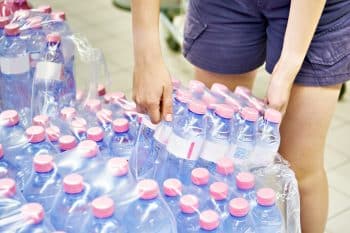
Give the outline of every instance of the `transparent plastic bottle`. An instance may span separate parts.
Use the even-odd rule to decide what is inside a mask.
[[[170,179],[165,180],[163,184],[163,195],[164,199],[170,208],[170,209],[173,213],[175,217],[179,211],[179,201],[182,194],[182,182],[177,179],[170,178]]]
[[[193,195],[188,194],[181,197],[179,205],[180,207],[181,212],[178,213],[176,217],[177,227],[177,232],[180,233],[196,233],[198,232],[200,228],[199,223],[199,201],[197,197]]]
[[[129,121],[124,118],[120,118],[113,121],[112,125],[114,133],[111,139],[109,147],[110,147],[111,152],[112,156],[117,157],[122,157],[128,159],[130,158],[135,142],[134,138],[129,130]]]
[[[204,83],[200,81],[196,80],[190,80],[188,84],[188,87],[191,93],[193,98],[196,100],[201,100],[204,94],[206,87]]]
[[[219,215],[216,211],[212,210],[206,210],[200,213],[200,220],[199,222],[200,226],[200,230],[197,232],[200,233],[221,233],[222,231],[220,224],[220,219]]]
[[[235,169],[233,159],[232,159],[228,157],[224,157],[217,161],[216,169],[214,173],[214,178],[219,181],[228,184],[230,190],[232,191],[236,185],[235,179],[236,179],[235,173]]]
[[[207,169],[203,168],[195,168],[191,173],[191,177],[192,185],[188,186],[186,192],[192,194],[193,194],[199,198],[201,206],[204,206],[207,201],[209,198],[210,175],[210,174]]]
[[[241,172],[237,174],[236,179],[236,183],[237,187],[236,191],[234,195],[237,195],[237,197],[242,197],[249,201],[249,202],[251,206],[252,207],[256,205],[256,201],[255,182],[255,177],[252,173],[246,172]]]
[[[21,193],[17,191],[16,183],[14,179],[8,178],[3,178],[1,179],[0,180],[0,219],[2,219],[10,215],[20,208],[20,207],[25,201]]]
[[[96,115],[97,121],[100,127],[102,127],[105,133],[105,135],[110,135],[112,131],[113,112],[111,110],[104,108],[102,109],[96,113]]]
[[[225,219],[228,215],[228,211],[229,193],[229,188],[227,184],[222,182],[215,182],[211,184],[209,188],[210,198],[206,204],[205,207],[215,210],[219,214],[221,219]]]
[[[176,92],[176,94],[173,101],[173,111],[174,119],[172,120],[176,121],[179,118],[183,117],[183,114],[187,113],[187,104],[190,102],[191,98],[191,94],[188,90],[184,89],[178,89]]]
[[[101,110],[102,110],[102,102],[98,99],[90,99],[85,102],[85,105],[81,112],[80,112],[83,118],[87,120],[89,126],[97,126],[97,124],[96,113]]]
[[[220,83],[215,83],[211,86],[210,90],[212,94],[213,95],[215,96],[219,103],[224,103],[226,99],[231,93],[231,92],[228,88],[228,87]]]
[[[20,121],[19,115],[17,111],[13,110],[6,110],[0,113],[0,141],[3,145],[3,146],[7,148],[26,143],[25,131]]]
[[[230,215],[226,219],[224,222],[223,226],[224,230],[225,233],[254,233],[256,232],[254,228],[254,223],[249,213],[250,207],[249,209],[249,204],[247,200],[243,198],[234,198],[236,199],[232,199],[229,203],[229,211]]]
[[[87,130],[87,139],[95,141],[99,147],[99,152],[100,150],[101,155],[105,156],[109,156],[110,155],[109,146],[108,147],[109,142],[108,133],[107,136],[101,127],[92,127]]]

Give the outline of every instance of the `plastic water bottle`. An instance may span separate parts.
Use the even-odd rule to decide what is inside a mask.
[[[261,134],[259,135],[255,149],[255,150],[251,159],[253,167],[266,166],[272,164],[276,155],[277,155],[280,144],[280,139],[279,126],[281,122],[282,117],[281,113],[276,110],[272,109],[266,109],[264,118],[265,119]]]
[[[75,117],[70,123],[70,128],[71,134],[72,134],[80,141],[86,140],[87,139],[87,135],[88,123],[85,119],[86,118],[80,117]]]
[[[103,129],[107,136],[108,135],[112,132],[112,124],[113,114],[111,110],[104,108],[102,109],[96,113],[97,123],[98,121],[99,126],[103,128]]]
[[[46,23],[44,29],[47,35],[53,32],[58,32],[59,34],[64,36],[72,34],[68,24],[65,22],[66,18],[66,16],[65,12],[52,12],[50,16],[50,18]]]
[[[215,182],[210,185],[209,191],[210,195],[210,199],[209,200],[205,206],[216,211],[220,215],[221,219],[225,219],[228,215],[228,211],[229,193],[229,188],[227,184],[222,182]]]
[[[179,205],[180,207],[181,212],[178,213],[176,217],[177,227],[177,232],[180,233],[196,233],[200,230],[199,223],[199,201],[197,197],[193,195],[188,194],[181,197]]]
[[[165,180],[163,184],[163,191],[164,195],[163,195],[166,202],[175,216],[176,216],[179,211],[179,203],[180,197],[182,194],[182,183],[178,179],[174,179],[170,178],[170,179]]]
[[[10,147],[23,144],[27,141],[25,135],[25,131],[23,127],[20,123],[19,115],[17,111],[13,110],[6,110],[0,113],[0,142],[6,147]]]
[[[276,202],[275,192],[269,188],[264,188],[257,191],[257,201],[258,205],[255,206],[252,211],[252,215],[255,223],[256,232],[273,233],[282,233],[282,219],[281,214],[275,202]]]
[[[16,171],[15,167],[10,164],[6,159],[4,154],[4,150],[2,144],[0,144],[0,179],[3,178],[9,177],[10,178],[15,178]]]
[[[183,114],[187,113],[187,105],[190,101],[192,96],[191,97],[191,93],[187,90],[183,89],[178,89],[176,92],[176,94],[173,101],[173,109],[174,121],[175,121],[179,118],[183,117]]]
[[[217,105],[213,117],[208,122],[208,126],[206,139],[201,150],[200,157],[198,161],[198,166],[208,168],[210,172],[214,172],[216,168],[216,162],[220,159],[227,155],[230,147],[231,134],[232,130],[232,118],[234,114],[234,110],[230,106],[224,105]]]
[[[110,156],[108,144],[109,144],[108,141],[109,139],[107,134],[105,137],[105,134],[102,128],[100,127],[92,127],[87,130],[87,139],[90,140],[95,141],[97,144],[102,155],[106,156]]]
[[[222,182],[226,183],[229,187],[230,190],[232,191],[236,185],[235,179],[236,179],[235,173],[235,169],[233,159],[232,159],[228,157],[224,157],[217,161],[217,164],[215,172],[212,174],[214,174],[214,178],[220,182]]]
[[[70,150],[74,149],[77,145],[78,144],[76,138],[74,136],[70,135],[62,135],[58,140],[58,146],[61,152]]]
[[[18,24],[9,24],[5,26],[5,35],[0,40],[0,57],[1,75],[0,90],[3,107],[5,109],[14,109],[18,111],[22,117],[27,117],[30,113],[32,90],[32,80],[30,74],[30,61],[26,43],[19,36],[20,31]],[[22,93],[19,96],[18,93]]]
[[[252,233],[256,232],[254,229],[254,223],[249,213],[250,207],[249,209],[249,204],[247,200],[243,198],[235,198],[230,201],[229,206],[229,211],[230,215],[224,222],[224,232],[229,233]]]
[[[0,219],[4,218],[10,215],[14,212],[19,209],[22,204],[26,202],[25,201],[21,193],[17,191],[16,183],[14,179],[8,178],[2,178],[4,179],[0,179]]]
[[[69,233],[80,232],[82,225],[83,221],[88,217],[89,211],[88,198],[89,190],[88,186],[83,183],[83,177],[77,174],[73,173],[64,177],[63,182],[63,189],[58,195],[53,205],[51,213],[51,222],[56,230],[63,230]]]
[[[192,95],[195,100],[201,100],[204,94],[204,92],[206,88],[205,84],[203,82],[196,80],[190,80],[188,84],[188,86]]]
[[[115,216],[115,206],[114,201],[110,198],[106,196],[102,196],[93,200],[91,204],[92,213],[90,217],[87,222],[86,232],[89,233],[127,233],[125,226],[120,223]]]
[[[117,157],[122,157],[128,159],[130,158],[135,142],[135,141],[129,130],[129,121],[124,118],[120,118],[113,121],[112,125],[114,133],[111,139],[110,144],[109,146],[111,151],[111,155]]]
[[[27,202],[37,202],[42,205],[46,212],[50,211],[54,200],[61,187],[61,177],[58,173],[53,160],[53,156],[42,154],[34,157],[33,162],[34,171],[32,173],[27,183],[24,187],[23,193]]]
[[[248,172],[242,172],[236,175],[236,182],[237,188],[236,193],[237,197],[242,197],[248,200],[250,204],[252,207],[256,205],[256,193],[254,187],[255,189],[255,178],[253,174]]]
[[[244,166],[248,165],[248,160],[254,149],[256,144],[257,122],[259,116],[258,111],[252,108],[247,107],[242,109],[241,115],[244,121],[240,127],[237,139],[237,145],[235,153],[234,151],[234,156],[236,163],[242,166]]]
[[[43,114],[54,117],[58,116],[60,107],[62,106],[63,96],[63,92],[66,80],[65,79],[63,70],[64,64],[64,60],[63,55],[61,49],[61,38],[59,34],[52,33],[47,36],[47,44],[45,50],[42,52],[40,61],[38,62],[36,66],[34,78],[33,93],[32,106],[34,115]]]
[[[131,203],[123,220],[128,232],[156,233],[176,233],[176,224],[169,209],[164,201],[159,196],[159,189],[157,183],[153,180],[144,179],[138,183],[137,188],[139,195],[139,199]]]
[[[221,233],[222,231],[221,227],[220,226],[220,219],[219,215],[216,211],[212,210],[206,210],[202,212],[201,211],[200,218],[200,222],[199,220],[200,228],[199,233],[209,233],[207,232],[214,233]]]
[[[82,116],[89,122],[90,125],[96,124],[93,126],[96,126],[97,121],[96,117],[96,113],[102,109],[102,102],[98,99],[90,99],[86,101],[84,108],[82,112]]]
[[[11,23],[13,23],[17,24],[21,27],[26,24],[27,19],[31,16],[31,11],[27,10],[17,10],[19,11],[15,11],[12,15]],[[8,16],[10,16],[9,14]]]
[[[1,16],[0,19],[0,36],[1,38],[4,34],[4,27],[8,24],[10,23],[10,18],[6,16]]]
[[[205,137],[206,121],[205,115],[207,111],[206,106],[199,102],[190,102],[188,106],[188,111],[183,117],[174,123],[172,134],[170,135],[166,149],[167,149],[167,160],[164,168],[167,173],[167,178],[177,178],[186,185],[191,183],[190,178],[191,171],[195,166],[198,159],[203,142]]]
[[[215,83],[211,86],[210,90],[212,94],[213,95],[215,96],[219,103],[224,103],[226,99],[231,93],[231,92],[228,88],[228,87],[222,84],[218,83]]]
[[[199,198],[201,206],[205,206],[204,205],[207,201],[209,197],[210,176],[210,174],[208,170],[204,168],[195,168],[191,173],[191,177],[192,185],[187,188],[187,192],[193,194]]]

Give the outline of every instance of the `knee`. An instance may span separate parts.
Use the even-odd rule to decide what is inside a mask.
[[[316,187],[324,186],[327,182],[327,177],[325,169],[321,167],[317,169],[294,169],[295,174],[298,182],[299,189],[301,193],[306,193],[313,190]]]

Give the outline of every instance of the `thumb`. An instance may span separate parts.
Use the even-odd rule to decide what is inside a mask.
[[[172,86],[170,85],[168,85],[164,87],[163,91],[162,102],[162,107],[161,105],[162,110],[161,114],[162,114],[164,120],[167,121],[172,121],[173,118],[172,113],[173,115],[172,106],[173,108],[172,103],[173,103],[172,98]]]

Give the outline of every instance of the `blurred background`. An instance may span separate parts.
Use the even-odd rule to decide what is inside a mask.
[[[93,47],[102,49],[106,60],[112,83],[107,87],[107,91],[124,91],[130,98],[132,87],[133,58],[132,43],[131,14],[128,10],[129,6],[128,0],[56,0],[32,0],[31,3],[35,6],[50,4],[55,11],[61,10],[65,12],[74,33],[79,33],[87,38]],[[350,92],[347,92],[342,100],[338,104],[327,141],[327,145],[325,153],[325,158],[329,181],[330,201],[329,219],[326,231],[328,233],[342,233],[349,232],[350,206],[350,183],[347,179],[350,175],[350,150],[349,146],[350,122]],[[181,80],[185,83],[193,77],[193,70],[191,66],[183,57],[180,51],[182,25],[184,21],[184,3],[180,0],[163,0],[161,20],[161,29],[163,54],[171,75]],[[254,87],[254,93],[260,97],[264,96],[269,77],[263,67],[259,70],[257,81]],[[80,75],[78,80],[78,86],[82,88],[89,82],[88,76]],[[84,67],[80,66],[76,69],[80,74],[84,74]]]

